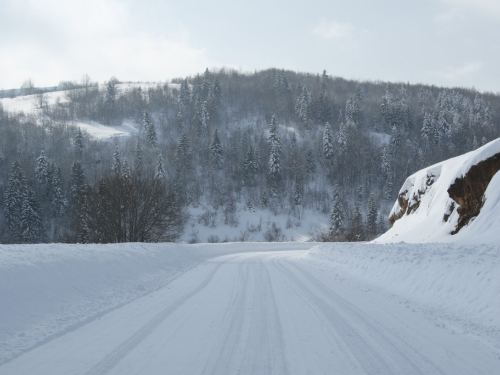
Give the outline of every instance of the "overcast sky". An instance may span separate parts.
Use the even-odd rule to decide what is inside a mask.
[[[448,86],[475,87],[480,90],[500,92],[500,0],[420,0],[416,1],[394,0],[300,0],[255,0],[251,1],[229,0],[198,1],[182,0],[0,0],[0,88],[18,87],[30,76],[38,87],[55,85],[62,80],[78,80],[85,72],[100,83],[113,75],[122,80],[144,80],[155,81],[202,72],[207,67],[229,67],[249,71],[275,67],[317,73],[326,69],[330,75],[359,79],[419,82]]]

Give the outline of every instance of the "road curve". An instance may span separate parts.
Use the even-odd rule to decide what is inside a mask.
[[[432,324],[415,312],[374,290],[359,285],[303,257],[307,251],[278,251],[271,252],[235,254],[212,259],[187,272],[158,291],[127,304],[63,336],[58,337],[0,367],[0,375],[47,374],[116,374],[387,374],[485,374],[500,373],[500,363],[483,344],[465,336],[454,335]]]

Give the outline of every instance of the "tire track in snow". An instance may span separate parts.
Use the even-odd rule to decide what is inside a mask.
[[[249,330],[249,336],[244,351],[245,355],[239,369],[239,373],[260,374],[288,374],[288,370],[284,352],[284,348],[283,331],[277,310],[276,301],[272,287],[268,269],[265,263],[266,257],[260,257],[258,262],[252,263],[252,269],[254,273],[255,285],[252,302],[252,309],[251,320]]]
[[[282,258],[273,263],[287,278],[293,282],[308,300],[312,300],[315,307],[329,320],[332,327],[339,335],[356,358],[366,374],[444,374],[441,370],[436,367],[414,349],[397,336],[389,332],[385,334],[371,322],[372,318],[322,284],[306,271],[291,262],[286,261],[287,265],[292,266],[298,273],[293,272],[283,264]],[[336,307],[355,322],[356,326],[363,328],[363,332],[367,332],[369,337],[379,344],[375,348],[355,328],[355,326],[341,315],[327,301],[333,301]],[[297,274],[304,275],[309,282],[314,288],[307,287]]]
[[[102,375],[107,373],[123,358],[132,350],[136,347],[163,322],[167,317],[188,300],[194,296],[206,287],[223,264],[239,256],[238,255],[220,263],[215,267],[210,272],[200,284],[193,290],[178,299],[161,311],[154,317],[150,320],[131,336],[107,355],[89,370],[84,375]]]

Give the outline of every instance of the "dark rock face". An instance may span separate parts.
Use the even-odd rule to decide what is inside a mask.
[[[390,216],[389,221],[391,227],[392,227],[394,223],[402,217],[406,212],[409,203],[407,199],[406,200],[406,195],[409,191],[405,191],[401,193],[400,193],[398,197],[398,202],[401,209],[399,213],[394,215]]]
[[[458,222],[456,227],[452,234],[458,233],[462,227],[468,224],[470,220],[479,214],[484,202],[483,197],[489,183],[493,177],[500,169],[500,153],[499,153],[471,167],[467,174],[461,178],[457,178],[447,191],[449,195],[458,205],[457,212],[459,216]]]

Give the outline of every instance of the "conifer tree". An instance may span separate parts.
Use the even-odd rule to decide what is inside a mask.
[[[373,195],[374,194],[370,194],[368,201],[367,214],[367,230],[370,237],[370,238],[374,238],[377,233],[377,226],[378,208],[377,204]]]
[[[39,206],[31,189],[28,189],[27,193],[24,199],[21,212],[20,225],[21,223],[21,235],[23,243],[33,243],[42,242],[44,235],[44,229]]]
[[[210,146],[210,151],[212,162],[212,168],[218,170],[222,169],[223,154],[223,150],[221,144],[217,128],[213,134]]]
[[[17,160],[12,163],[7,187],[4,197],[4,213],[7,230],[13,242],[20,242],[22,238],[21,227],[21,217],[22,207],[25,199],[26,191],[26,181],[19,164]]]
[[[333,139],[331,134],[331,130],[330,125],[327,121],[324,132],[323,139],[323,156],[325,160],[325,161],[330,162],[332,161],[334,156]]]
[[[344,227],[344,214],[343,210],[342,205],[338,191],[338,187],[334,190],[336,190],[333,203],[332,209],[330,215],[330,224],[329,233],[330,237],[336,237],[342,234]]]
[[[322,90],[324,93],[327,89],[328,79],[327,71],[325,70],[323,70],[321,78],[321,84]]]
[[[364,230],[362,214],[361,213],[359,203],[356,203],[355,205],[353,214],[352,219],[350,225],[349,236],[348,240],[353,241],[360,241],[364,240]]]
[[[204,134],[209,134],[210,126],[210,115],[209,111],[208,102],[204,101],[202,105],[201,120],[202,129]]]
[[[186,133],[182,133],[180,137],[176,151],[175,157],[178,162],[180,167],[184,169],[191,169],[191,144],[188,137]]]
[[[53,216],[64,216],[66,209],[68,203],[64,195],[62,187],[61,172],[60,168],[58,166],[54,171],[51,182],[53,194],[52,199],[52,212]]]
[[[75,161],[72,165],[70,174],[69,183],[69,192],[70,202],[73,208],[78,207],[79,203],[79,198],[85,186],[85,179],[86,179],[85,175],[84,170],[79,161]]]
[[[147,129],[147,141],[150,146],[156,148],[158,143],[157,142],[157,135],[155,126],[153,122],[151,121]]]
[[[136,174],[141,175],[143,171],[144,165],[144,156],[142,150],[141,145],[139,140],[137,140],[134,162],[134,170]]]
[[[280,150],[278,144],[272,144],[269,157],[269,184],[271,191],[272,197],[277,197],[278,193],[281,182],[281,165]]]
[[[121,171],[121,156],[118,145],[117,145],[113,154],[112,170],[115,175],[120,175]]]
[[[159,153],[156,161],[155,172],[155,176],[154,174],[155,179],[165,180],[164,164],[163,157],[161,153]]]
[[[127,158],[124,158],[124,159],[121,170],[121,176],[125,182],[129,183],[132,176],[129,163]]]
[[[274,115],[273,115],[271,119],[271,120],[268,139],[268,144],[272,147],[274,146],[280,153],[282,149],[282,147],[281,138],[279,133],[277,121]]]
[[[75,136],[74,143],[75,151],[75,155],[77,158],[81,158],[82,157],[83,149],[84,149],[83,136],[82,132],[80,128],[78,128]]]
[[[36,159],[35,164],[35,174],[37,182],[45,189],[48,182],[49,167],[49,163],[44,151],[42,150],[39,157]]]
[[[253,186],[255,183],[255,175],[258,171],[257,166],[255,159],[255,153],[253,149],[252,145],[250,145],[243,162],[242,170],[243,174],[243,178],[245,185],[249,186]]]

